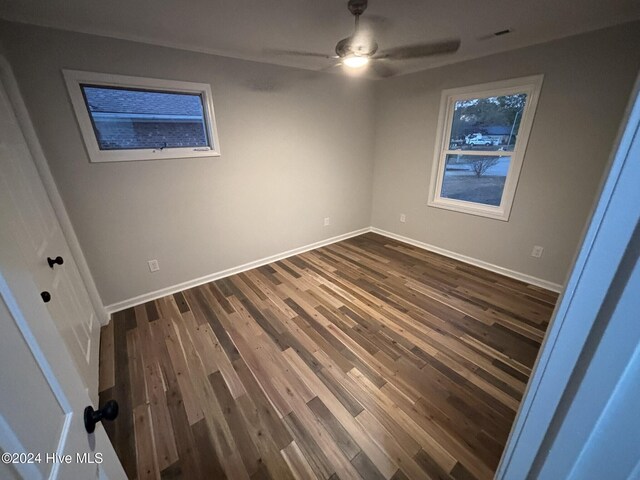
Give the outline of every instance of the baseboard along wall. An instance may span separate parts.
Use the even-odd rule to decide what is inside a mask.
[[[106,306],[105,310],[109,314],[187,289],[249,270],[302,253],[351,238],[366,233],[371,232],[397,240],[431,252],[435,253],[506,276],[533,285],[556,292],[562,292],[562,285],[522,273],[454,252],[374,227],[367,227],[306,245],[211,274],[141,295]]]
[[[223,278],[249,270],[311,250],[327,245],[348,239],[371,231],[370,226],[323,240],[263,258],[201,277],[174,285],[129,299],[106,306],[105,309],[109,314],[159,298]]]
[[[562,291],[563,287],[562,285],[499,266],[491,263],[451,251],[429,244],[377,228],[371,227],[370,231],[426,250],[435,253],[472,265],[533,285],[553,291],[558,293]]]

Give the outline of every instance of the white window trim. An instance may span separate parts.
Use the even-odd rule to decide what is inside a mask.
[[[509,219],[517,185],[543,81],[543,75],[536,75],[466,87],[443,90],[441,99],[432,172],[430,182],[428,205],[434,207],[506,221]],[[447,149],[452,123],[453,107],[456,101],[463,99],[507,95],[517,93],[527,93],[527,100],[518,133],[517,142],[513,151],[464,151],[464,154],[483,155],[494,155],[511,156],[509,168],[506,179],[500,206],[483,205],[471,202],[446,198],[440,196],[444,174],[445,159],[447,154],[461,154],[461,150],[451,150]]]
[[[86,148],[89,155],[90,162],[115,162],[145,160],[208,157],[220,156],[220,150],[215,119],[211,89],[210,84],[146,78],[71,70],[64,69],[63,72],[71,100]],[[87,109],[80,85],[86,83],[102,86],[133,88],[140,88],[173,92],[188,93],[201,95],[203,104],[208,136],[210,147],[194,147],[159,149],[100,150],[89,113]]]

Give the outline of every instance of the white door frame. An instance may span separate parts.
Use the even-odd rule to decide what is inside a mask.
[[[634,87],[613,152],[609,170],[564,291],[551,322],[496,474],[496,479],[505,480],[527,478],[538,455],[545,456],[541,449],[552,425],[557,425],[568,412],[560,413],[558,407],[567,388],[574,377],[574,372],[601,307],[619,267],[640,218],[639,184],[640,180],[640,81],[639,76]]]
[[[37,135],[10,64],[4,56],[0,53],[0,76],[32,156],[38,172],[69,247],[88,293],[97,318],[101,325],[106,325],[110,319],[106,311],[103,304],[74,230],[39,141]]]

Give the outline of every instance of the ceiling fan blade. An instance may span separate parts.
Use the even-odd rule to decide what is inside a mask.
[[[448,40],[435,43],[425,44],[417,44],[394,48],[386,50],[377,55],[376,58],[400,60],[424,57],[440,54],[448,53],[452,53],[458,50],[461,42],[458,38],[454,40]]]
[[[373,60],[369,65],[372,72],[378,77],[382,78],[386,78],[394,76],[397,72],[388,65],[383,62]]]
[[[337,62],[339,63],[334,63],[315,71],[322,72],[326,72],[338,67],[342,66],[344,64],[341,62]]]
[[[320,53],[292,50],[268,49],[264,49],[263,52],[268,54],[283,55],[301,56],[321,58],[332,59],[340,58],[335,55],[329,55]]]

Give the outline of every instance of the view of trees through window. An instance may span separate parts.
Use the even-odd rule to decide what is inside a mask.
[[[451,128],[450,149],[477,150],[505,150],[512,151],[516,141],[527,97],[526,93],[510,95],[460,100],[455,103],[453,119]]]
[[[500,206],[511,159],[510,153],[515,147],[524,109],[527,101],[527,94],[519,94],[466,99],[456,101],[454,107],[444,171],[441,193],[441,197],[495,206]]]

